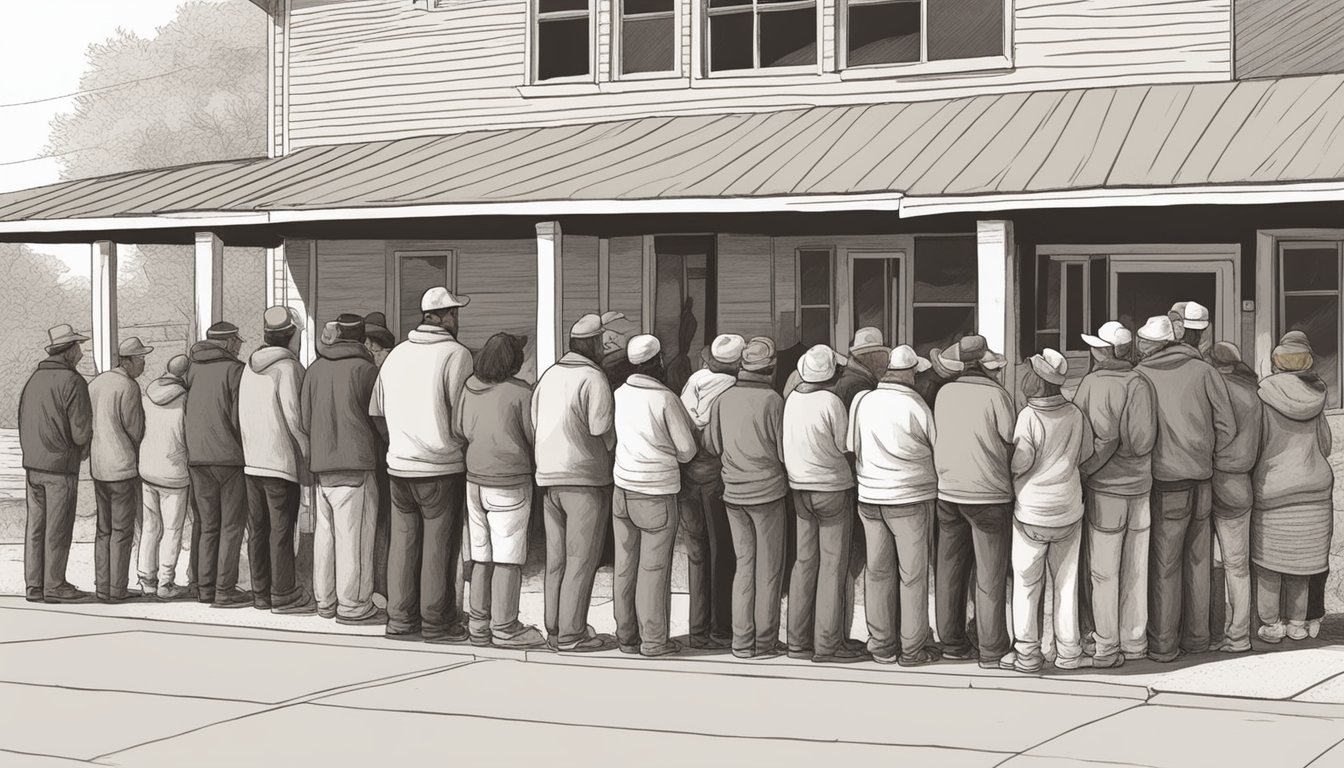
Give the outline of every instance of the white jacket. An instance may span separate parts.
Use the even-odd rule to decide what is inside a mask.
[[[239,386],[239,421],[245,465],[244,472],[248,475],[280,478],[294,482],[299,481],[299,468],[307,464],[308,440],[300,419],[300,396],[304,371],[294,352],[287,348],[270,346],[259,349],[253,353],[242,373]]]
[[[679,493],[681,486],[679,465],[691,460],[697,453],[698,443],[694,425],[679,398],[659,381],[641,374],[633,374],[614,392],[616,445],[613,475],[615,485],[623,490],[649,495],[667,495]]]
[[[1015,516],[1021,523],[1046,527],[1064,527],[1083,519],[1083,508],[1080,466],[1093,453],[1093,437],[1090,425],[1079,409],[1060,394],[1048,397],[1031,398],[1019,415],[1015,427],[1011,468],[1016,497]]]
[[[848,416],[844,404],[834,392],[809,384],[802,384],[786,398],[783,417],[783,440],[784,462],[791,488],[802,491],[836,492],[855,488],[854,477],[845,454]]]
[[[680,399],[697,428],[703,430],[709,423],[712,405],[719,396],[736,383],[736,377],[730,374],[715,372],[707,368],[701,368],[690,375],[683,389]]]
[[[933,500],[937,497],[937,474],[933,461],[933,445],[936,434],[931,411],[916,391],[904,385],[883,382],[875,390],[858,393],[852,405],[846,446],[856,457],[858,498],[861,503],[886,506],[908,505]]]
[[[380,369],[370,403],[370,415],[385,418],[389,435],[387,460],[389,475],[401,477],[431,477],[465,472],[465,439],[458,433],[453,414],[459,406],[466,381],[473,373],[471,353],[443,328],[422,325],[411,331],[406,340],[391,351]]]
[[[145,418],[145,431],[139,454],[139,474],[144,482],[163,488],[183,489],[189,486],[189,472],[185,439],[185,400],[186,390],[179,378],[165,375],[149,383],[145,388],[143,402]]]

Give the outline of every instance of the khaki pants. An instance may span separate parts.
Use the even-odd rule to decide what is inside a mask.
[[[183,542],[183,532],[187,517],[190,492],[189,487],[175,488],[165,488],[146,482],[143,487],[143,518],[138,561],[138,575],[142,585],[155,587],[181,583],[176,578],[176,569]]]
[[[1150,500],[1148,496],[1127,497],[1086,490],[1086,518],[1088,527],[1089,571],[1096,644],[1095,656],[1110,657],[1120,652],[1135,657],[1147,652],[1147,595],[1149,562]]]
[[[869,635],[868,650],[875,656],[889,658],[899,654],[909,657],[931,642],[928,605],[928,581],[929,547],[935,507],[933,500],[907,505],[882,506],[859,503],[859,516],[865,531],[867,558],[864,585],[865,610]]]
[[[1250,648],[1252,597],[1249,552],[1250,546],[1249,535],[1251,514],[1249,510],[1234,516],[1223,516],[1215,509],[1213,523],[1222,557],[1227,606],[1224,630],[1224,637],[1228,644],[1237,649]]]
[[[373,548],[378,505],[378,485],[375,471],[323,473],[319,476],[314,541],[314,590],[319,609],[328,612],[334,608],[338,616],[349,619],[362,619],[373,613]]]
[[[1056,652],[1059,660],[1077,659],[1082,653],[1078,624],[1078,597],[1077,584],[1078,562],[1081,537],[1081,523],[1060,527],[1046,527],[1023,524],[1015,520],[1012,529],[1012,564],[1013,578],[1012,611],[1016,653],[1019,663],[1032,667],[1041,663],[1041,613],[1047,567],[1053,582],[1053,617]]]

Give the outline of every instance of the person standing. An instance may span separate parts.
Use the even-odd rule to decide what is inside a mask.
[[[1041,610],[1047,569],[1053,585],[1053,616],[1057,669],[1072,669],[1091,666],[1091,658],[1083,655],[1078,622],[1078,562],[1083,514],[1083,494],[1079,466],[1093,454],[1093,434],[1081,410],[1060,393],[1067,376],[1067,360],[1055,349],[1047,349],[1032,357],[1021,388],[1029,403],[1017,417],[1011,463],[1015,495],[1012,552],[1013,586],[1012,597],[1015,650],[1001,660],[1000,666],[1027,673],[1039,672],[1043,664],[1041,641]]]
[[[65,579],[76,513],[79,465],[88,454],[92,433],[92,416],[88,385],[75,368],[83,355],[81,343],[89,340],[64,323],[48,330],[47,358],[38,364],[21,391],[18,414],[19,435],[26,489],[25,572],[25,598],[30,602],[64,603],[86,600],[90,594],[73,586]]]
[[[373,567],[374,593],[387,597],[387,572],[389,549],[391,517],[391,503],[390,484],[386,463],[385,449],[378,451],[377,463],[378,508],[373,548],[374,563]],[[388,328],[384,312],[373,312],[365,316],[365,345],[376,368],[380,368],[387,356],[396,344],[395,338]]]
[[[387,638],[435,643],[457,643],[469,639],[456,605],[456,567],[459,560],[465,495],[465,443],[456,429],[455,412],[460,406],[462,392],[472,368],[471,353],[457,339],[460,309],[469,304],[469,297],[455,295],[445,287],[432,287],[422,295],[422,322],[388,356],[378,374],[369,405],[369,414],[385,421],[388,438],[387,456],[394,513],[390,541]]]
[[[145,357],[154,348],[145,346],[138,337],[130,337],[119,345],[117,366],[96,376],[88,388],[92,411],[92,441],[90,447],[90,473],[93,478],[97,513],[97,529],[95,543],[95,582],[97,599],[107,602],[125,600],[135,595],[127,590],[136,518],[142,500],[137,456],[146,430],[141,388],[136,380],[144,371]],[[142,595],[157,595],[157,585],[142,584]]]
[[[568,352],[542,374],[532,394],[531,415],[535,430],[536,484],[543,489],[546,537],[545,624],[549,647],[565,651],[588,651],[601,649],[604,643],[586,623],[594,579],[598,567],[611,514],[614,435],[612,389],[600,366],[602,323],[598,314],[587,314],[571,327]]]
[[[702,448],[682,469],[679,520],[685,534],[690,611],[689,642],[692,648],[723,649],[731,646],[732,622],[732,584],[735,566],[731,531],[723,499],[722,464],[717,456]],[[709,348],[707,365],[692,374],[679,397],[700,436],[708,424],[712,407],[719,397],[735,385],[745,341],[740,335],[724,334],[715,338]]]
[[[1152,316],[1137,333],[1141,361],[1136,369],[1154,385],[1158,429],[1153,454],[1152,511],[1154,522],[1150,547],[1148,658],[1168,663],[1184,653],[1202,653],[1210,649],[1209,612],[1212,547],[1211,517],[1214,456],[1226,448],[1237,432],[1235,418],[1224,378],[1202,359],[1197,348],[1202,330],[1192,318],[1194,303],[1187,304],[1183,344],[1175,342],[1167,315]]]
[[[773,340],[757,336],[744,346],[736,385],[725,391],[713,404],[705,434],[705,448],[721,460],[724,502],[734,546],[736,564],[732,585],[732,653],[739,658],[774,658],[781,654],[779,647],[780,602],[785,552],[787,477],[783,464],[782,423],[784,400],[773,388],[776,359]]]
[[[519,622],[521,573],[527,557],[533,494],[533,427],[530,414],[531,387],[517,377],[525,360],[526,338],[500,332],[489,338],[475,360],[475,374],[467,381],[459,414],[460,432],[466,441],[467,501],[472,566],[469,629],[473,645],[530,648],[545,646],[545,636],[536,628]]]
[[[296,580],[294,539],[300,504],[299,472],[307,463],[309,442],[300,417],[300,397],[305,370],[290,347],[297,329],[287,307],[274,306],[263,313],[263,345],[251,355],[239,382],[239,423],[245,463],[244,471],[249,511],[248,550],[254,608],[285,614],[303,614],[314,612],[313,598]]]
[[[985,369],[1002,362],[1002,356],[990,350],[984,337],[970,334],[942,352],[939,364],[958,377],[942,386],[933,409],[937,430],[933,456],[938,475],[936,582],[935,609],[943,657],[959,661],[977,657],[982,668],[996,668],[1010,649],[1004,602],[1011,556],[1013,483],[1009,459],[1016,419],[1012,397]],[[975,608],[977,637],[973,646],[966,633],[966,609],[969,575],[975,565]]]
[[[937,435],[932,412],[914,388],[916,375],[931,365],[904,344],[891,351],[886,372],[874,392],[858,392],[850,410],[847,448],[856,457],[859,518],[865,528],[867,553],[864,602],[869,635],[868,649],[877,663],[917,666],[937,661],[942,657],[932,644],[928,615],[928,561],[937,485],[933,448]],[[899,578],[899,592],[893,583]]]
[[[811,347],[798,363],[801,384],[786,398],[783,417],[784,462],[793,496],[797,521],[797,554],[790,581],[788,607],[788,653],[791,658],[810,658],[815,662],[849,663],[868,659],[868,653],[850,647],[844,634],[844,589],[852,535],[855,479],[846,456],[847,409],[831,387],[836,376],[835,352],[824,344]]]
[[[1249,559],[1250,541],[1250,520],[1254,497],[1251,473],[1258,457],[1263,421],[1262,405],[1258,394],[1259,382],[1254,372],[1242,361],[1239,349],[1231,342],[1216,342],[1210,353],[1214,365],[1226,383],[1236,422],[1236,437],[1215,455],[1212,482],[1212,520],[1222,558],[1227,610],[1223,639],[1216,650],[1227,653],[1249,652],[1252,648],[1250,636],[1253,609]]]
[[[1272,351],[1272,374],[1259,383],[1259,398],[1263,403],[1263,428],[1252,479],[1254,501],[1251,523],[1251,557],[1256,567],[1258,615],[1263,624],[1257,632],[1261,640],[1276,644],[1284,639],[1303,640],[1311,636],[1308,627],[1309,578],[1327,569],[1331,550],[1334,476],[1327,460],[1332,448],[1332,434],[1324,413],[1328,387],[1312,369],[1314,358],[1307,343],[1289,340]]]
[[[237,357],[242,342],[235,324],[221,321],[208,328],[206,339],[193,345],[190,352],[191,363],[183,380],[186,387],[186,438],[192,488],[198,519],[192,521],[199,534],[193,537],[193,570],[197,576],[198,600],[220,608],[240,608],[254,604],[251,595],[237,588],[239,558],[248,513],[239,409],[240,382],[245,366]]]
[[[185,389],[183,378],[189,366],[186,355],[177,355],[169,361],[164,375],[150,382],[145,388],[143,400],[145,431],[139,454],[139,476],[142,482],[142,531],[139,547],[138,570],[142,591],[165,601],[181,599],[191,593],[187,586],[177,584],[176,573],[183,542],[183,530],[189,506],[190,485],[185,432]]]
[[[1082,379],[1073,401],[1086,417],[1093,434],[1092,455],[1080,466],[1083,482],[1088,559],[1083,578],[1090,578],[1096,642],[1092,665],[1097,668],[1112,668],[1147,654],[1147,593],[1152,473],[1151,455],[1157,430],[1153,386],[1129,363],[1133,341],[1130,331],[1117,321],[1104,323],[1095,335],[1081,334],[1091,351],[1093,369]]]

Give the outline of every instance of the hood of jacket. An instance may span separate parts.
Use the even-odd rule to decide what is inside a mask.
[[[428,344],[449,342],[456,340],[455,336],[449,332],[441,328],[434,326],[421,325],[408,333],[408,341],[419,344]]]
[[[501,382],[489,383],[483,381],[474,375],[472,375],[465,384],[465,389],[475,394],[484,394],[502,386],[513,385],[520,385],[524,387],[528,386],[526,383],[515,377],[511,377]]]
[[[331,360],[339,360],[355,358],[361,358],[373,362],[373,357],[364,344],[356,341],[343,340],[327,345],[319,345],[318,351],[321,357]]]
[[[206,340],[195,343],[190,349],[190,359],[192,363],[200,363],[220,361],[234,361],[238,359],[226,349],[213,341]]]
[[[1278,373],[1268,377],[1261,382],[1259,388],[1259,397],[1265,404],[1294,421],[1308,421],[1321,414],[1325,407],[1327,392],[1324,382],[1316,376],[1301,376],[1295,373]]]
[[[297,360],[296,355],[286,347],[269,346],[256,350],[249,359],[249,366],[255,373],[261,373],[279,361],[288,359]]]
[[[164,406],[185,395],[186,389],[180,380],[175,377],[164,376],[150,382],[145,389],[145,394],[155,405]]]
[[[635,388],[650,390],[663,390],[670,391],[666,385],[656,379],[643,374],[633,374],[627,378],[625,385]]]
[[[1173,343],[1145,358],[1140,362],[1140,366],[1156,369],[1168,370],[1176,368],[1191,360],[1203,360],[1199,351],[1191,346],[1179,343]]]

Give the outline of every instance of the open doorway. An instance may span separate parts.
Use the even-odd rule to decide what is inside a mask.
[[[669,235],[654,237],[654,290],[653,333],[659,338],[668,372],[668,386],[679,392],[691,372],[698,368],[700,351],[717,335],[717,265],[716,241],[714,235]]]

